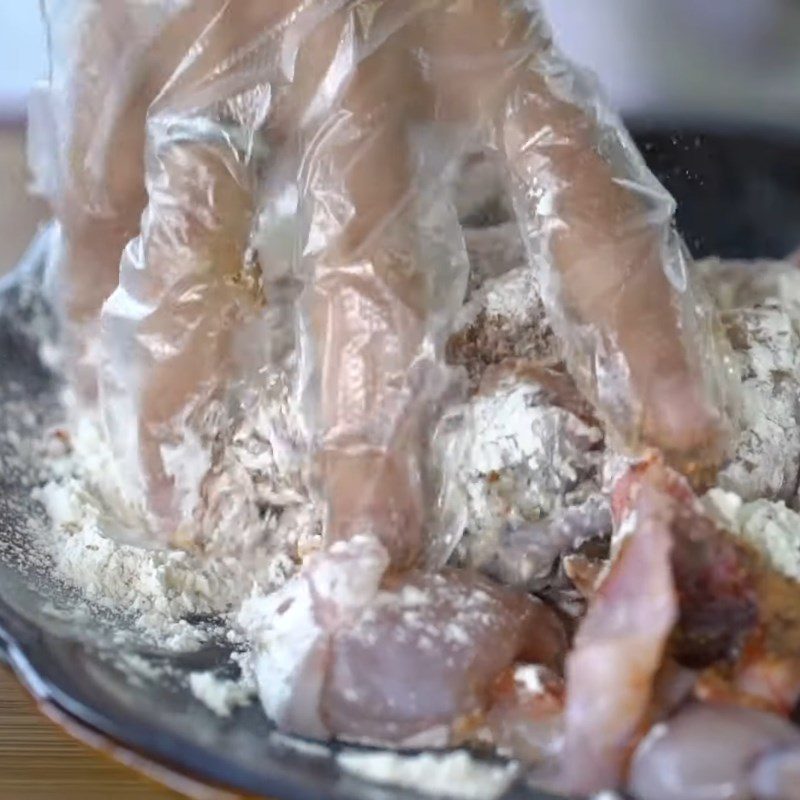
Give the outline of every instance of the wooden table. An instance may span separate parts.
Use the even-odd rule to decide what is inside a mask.
[[[181,795],[160,787],[146,778],[71,738],[41,714],[33,701],[6,667],[0,669],[0,800],[108,800],[177,800]]]
[[[43,716],[27,693],[5,667],[0,667],[0,800],[174,800],[180,796],[155,784],[132,770],[74,740]],[[25,188],[28,181],[25,166],[23,135],[20,129],[0,129],[0,275],[10,268],[22,253],[45,213],[43,204],[27,197]]]

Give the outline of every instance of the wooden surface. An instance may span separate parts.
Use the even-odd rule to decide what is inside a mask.
[[[6,667],[0,668],[0,800],[131,800],[177,800],[181,795],[162,788],[128,768],[74,740],[41,714],[26,691],[21,687]]]
[[[0,800],[173,800],[181,796],[157,785],[133,771],[75,741],[41,714],[26,692],[6,668],[0,666]],[[44,213],[44,205],[26,197],[27,176],[25,166],[23,136],[20,130],[0,130],[0,275],[10,268],[22,254]]]

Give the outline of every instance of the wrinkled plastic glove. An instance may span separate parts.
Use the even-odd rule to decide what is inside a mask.
[[[157,5],[140,0],[109,4],[76,0],[52,12],[54,80],[35,117],[50,123],[36,170],[61,222],[63,243],[58,258],[63,310],[86,396],[99,384],[101,406],[131,494],[145,507],[155,539],[175,543],[202,503],[199,485],[208,451],[207,408],[225,392],[235,370],[234,335],[264,303],[248,272],[270,181],[281,164],[296,163],[292,182],[297,199],[293,272],[305,285],[300,314],[303,394],[322,494],[328,504],[328,541],[371,532],[382,540],[398,568],[420,559],[430,502],[425,493],[425,435],[441,391],[441,341],[466,286],[466,260],[454,216],[452,181],[464,154],[480,146],[495,149],[503,159],[530,260],[572,373],[613,430],[630,446],[655,445],[687,473],[713,469],[723,453],[725,428],[719,364],[683,245],[672,227],[673,201],[647,170],[618,119],[606,109],[592,83],[557,53],[535,2],[482,0],[188,0]]]

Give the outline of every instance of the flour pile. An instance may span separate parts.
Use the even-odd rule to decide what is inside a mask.
[[[125,533],[140,523],[135,509],[128,507],[119,495],[115,481],[113,459],[101,435],[99,427],[91,418],[83,418],[70,436],[62,428],[51,432],[50,480],[33,495],[44,505],[53,527],[44,531],[41,544],[51,557],[57,576],[79,589],[88,601],[108,610],[126,614],[143,637],[162,649],[179,651],[196,648],[253,592],[267,592],[281,585],[297,568],[299,547],[312,541],[316,525],[307,508],[294,504],[285,512],[261,514],[259,536],[249,532],[249,547],[212,541],[204,552],[153,550],[125,543]],[[54,441],[62,453],[53,452]]]

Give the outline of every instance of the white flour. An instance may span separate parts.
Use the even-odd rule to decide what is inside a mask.
[[[505,582],[540,588],[560,555],[570,552],[587,539],[601,536],[611,531],[607,499],[602,488],[603,459],[602,432],[566,410],[555,405],[538,383],[509,382],[484,395],[476,395],[463,407],[452,412],[439,428],[433,447],[441,470],[459,498],[467,534],[460,549],[466,563],[486,570]]]
[[[721,524],[729,530],[745,539],[763,553],[773,568],[800,582],[800,515],[780,501],[775,502],[762,499],[746,503],[738,495],[718,489],[713,489],[704,498],[707,506]]]
[[[66,583],[79,589],[88,601],[130,619],[144,638],[165,649],[181,651],[195,648],[208,638],[207,626],[189,621],[199,617],[225,617],[236,612],[240,604],[253,590],[268,591],[282,584],[297,568],[299,546],[309,547],[318,525],[306,501],[296,491],[283,496],[284,506],[274,506],[265,514],[256,507],[257,498],[244,493],[228,511],[234,519],[250,518],[250,528],[232,528],[228,537],[219,536],[209,542],[205,553],[148,549],[109,538],[109,532],[136,527],[138,514],[121,500],[114,478],[112,458],[95,424],[85,417],[76,429],[68,449],[50,460],[51,479],[34,494],[43,504],[53,524],[42,532],[40,544],[51,558],[56,576]],[[241,535],[233,542],[232,530]],[[235,447],[228,456],[233,461]]]
[[[800,348],[800,270],[793,264],[780,262],[724,263],[712,259],[697,265],[720,311],[720,321],[732,346],[734,371],[740,386],[740,432],[731,462],[719,476],[719,485],[750,501],[760,498],[779,499],[796,504],[800,471],[800,370],[797,365]]]
[[[216,714],[222,717],[229,717],[236,708],[248,705],[256,694],[256,687],[241,681],[235,681],[218,677],[214,672],[202,672],[190,674],[189,681],[190,689],[196,698]]]
[[[427,753],[411,756],[387,752],[344,751],[337,756],[337,762],[343,770],[364,779],[414,790],[426,795],[453,798],[457,800],[495,800],[508,788],[518,773],[518,768],[516,764],[494,765],[476,761],[466,750],[443,754]]]
[[[796,494],[800,459],[800,377],[796,367],[800,344],[800,331],[796,329],[788,313],[782,308],[765,306],[757,309],[743,309],[727,312],[723,315],[729,338],[734,346],[733,359],[741,379],[740,394],[741,431],[732,461],[719,475],[719,485],[751,500],[765,497],[789,500]]]

